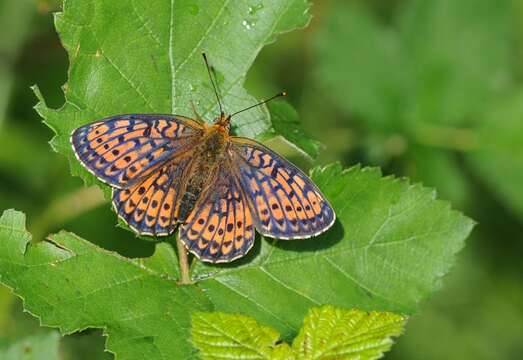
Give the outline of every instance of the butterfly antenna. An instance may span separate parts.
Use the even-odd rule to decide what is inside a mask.
[[[285,92],[281,92],[271,97],[258,103],[241,110],[236,112],[229,116],[229,119],[238,114],[251,109],[258,106],[262,105],[271,101],[276,98],[281,97],[287,96],[287,93]]]
[[[212,75],[211,72],[211,68],[209,64],[205,53],[202,53],[206,66],[209,76],[210,80],[214,90],[219,107],[221,116],[225,115],[224,114],[223,108],[219,97],[217,89],[217,85],[216,85]]]

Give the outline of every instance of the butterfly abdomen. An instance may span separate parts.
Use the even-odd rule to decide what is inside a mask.
[[[212,179],[217,170],[217,166],[223,158],[226,150],[226,135],[212,126],[204,136],[202,143],[194,150],[194,157],[190,168],[188,172],[188,179],[182,199],[181,199],[178,211],[178,221],[184,222],[187,218],[194,208],[199,197],[203,190]]]

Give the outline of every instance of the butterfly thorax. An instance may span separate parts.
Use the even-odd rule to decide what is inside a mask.
[[[179,205],[177,217],[179,221],[183,222],[193,210],[199,197],[204,189],[210,185],[219,165],[224,159],[228,141],[228,133],[227,129],[217,123],[216,125],[206,126],[200,142],[194,150],[191,165],[187,172],[187,182],[185,186],[184,193]]]

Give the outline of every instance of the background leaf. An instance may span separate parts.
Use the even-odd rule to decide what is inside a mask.
[[[298,114],[291,105],[285,102],[274,102],[268,104],[269,109],[271,116],[271,121],[274,129],[275,130],[266,135],[273,136],[280,134],[290,145],[295,147],[297,150],[311,159],[317,158],[321,143],[308,136],[302,129]]]
[[[6,346],[0,346],[0,358],[4,360],[60,360],[58,349],[59,341],[60,337],[58,333],[54,331],[35,335],[19,340],[12,344],[6,344]]]
[[[14,64],[19,51],[27,37],[30,30],[31,21],[35,12],[35,5],[33,0],[2,0],[0,4],[0,53],[2,57],[0,64],[0,124],[3,124],[14,80],[13,71]]]
[[[451,200],[460,208],[467,202],[466,176],[460,169],[459,158],[454,153],[472,150],[476,145],[474,124],[479,114],[487,108],[490,100],[502,96],[512,85],[510,58],[512,15],[513,1],[503,0],[495,3],[489,0],[437,0],[433,1],[409,0],[403,2],[386,20],[372,12],[372,7],[340,2],[330,10],[325,20],[325,25],[316,36],[317,80],[339,109],[348,115],[351,121],[364,127],[370,134],[361,134],[365,139],[361,145],[366,160],[372,164],[394,167],[399,172],[437,188],[443,198]]]
[[[396,32],[388,31],[382,31],[377,21],[363,7],[339,5],[330,12],[325,25],[317,35],[316,46],[318,66],[316,72],[317,77],[326,89],[326,93],[333,97],[342,110],[358,114],[371,126],[382,131],[395,125],[389,119],[396,119],[401,111],[401,102],[402,80],[405,76]],[[360,33],[366,33],[365,38],[361,37]],[[397,69],[393,73],[388,69]]]
[[[501,0],[494,5],[490,0],[438,0],[434,1],[412,0],[404,4],[393,26],[384,25],[366,9],[352,5],[337,6],[331,13],[326,25],[317,38],[318,58],[318,77],[342,108],[357,115],[376,131],[400,131],[418,141],[423,141],[418,129],[426,124],[451,125],[466,124],[468,116],[477,112],[486,99],[507,87],[510,79],[508,71],[509,42],[498,40],[507,34],[510,24],[507,10],[510,6],[510,1]]]
[[[523,182],[523,131],[522,123],[523,109],[523,91],[520,90],[495,105],[482,117],[478,119],[477,137],[478,148],[468,154],[467,159],[484,181],[500,199],[510,207],[516,215],[523,219],[523,196],[521,189]]]

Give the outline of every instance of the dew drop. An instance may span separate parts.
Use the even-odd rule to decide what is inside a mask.
[[[252,16],[253,16],[264,7],[262,3],[260,3],[253,5],[249,6],[248,10],[248,14]]]
[[[248,30],[250,30],[255,27],[255,22],[250,20],[246,20],[246,19],[242,21],[242,25]]]

